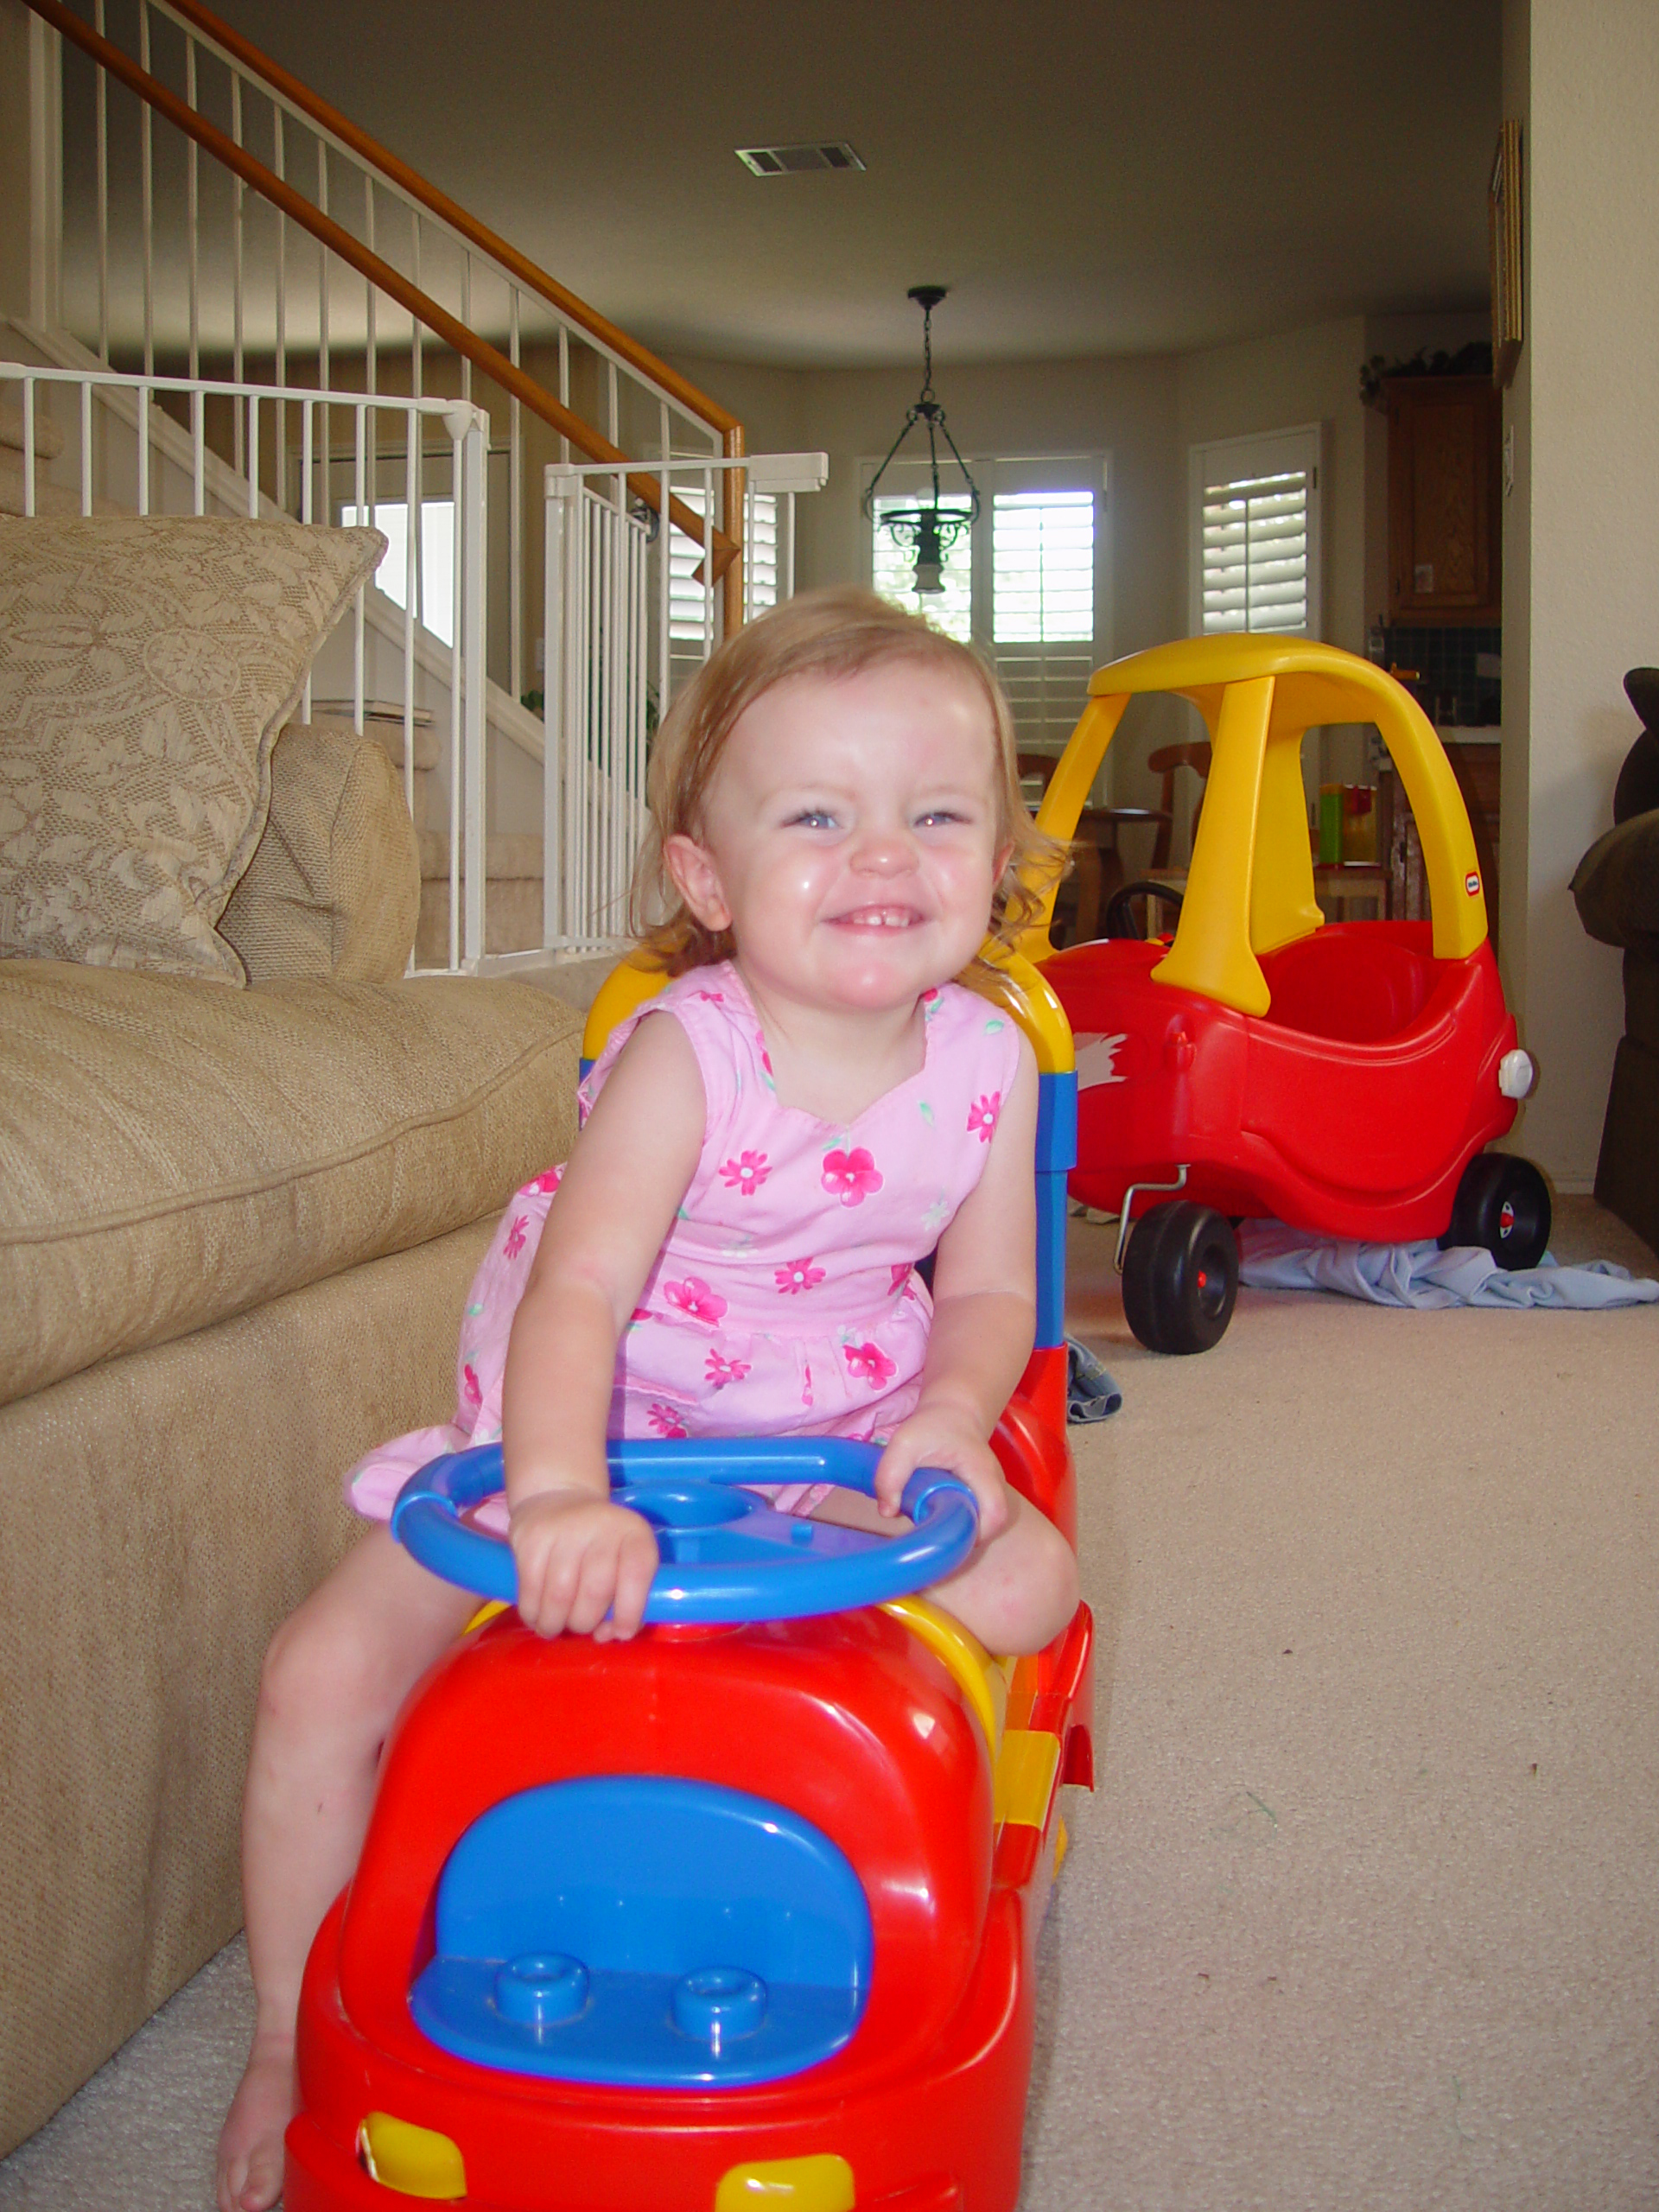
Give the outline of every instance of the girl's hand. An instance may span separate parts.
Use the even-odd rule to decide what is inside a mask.
[[[875,1480],[876,1503],[884,1517],[897,1516],[905,1484],[918,1466],[939,1467],[963,1482],[973,1492],[979,1511],[978,1542],[982,1545],[1001,1534],[1011,1519],[1007,1484],[995,1454],[971,1414],[953,1406],[924,1404],[896,1429],[878,1465]]]
[[[538,1635],[550,1637],[565,1631],[593,1635],[595,1641],[631,1638],[638,1630],[658,1555],[655,1536],[643,1517],[583,1487],[546,1490],[534,1493],[512,1508],[509,1533],[518,1574],[518,1611]]]

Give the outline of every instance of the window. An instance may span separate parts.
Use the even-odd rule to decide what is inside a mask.
[[[972,533],[962,532],[946,551],[941,563],[941,593],[918,595],[913,588],[914,548],[880,525],[888,515],[917,511],[931,499],[918,492],[876,495],[872,548],[872,588],[882,597],[910,612],[922,611],[936,626],[963,644],[973,635],[973,575]],[[944,493],[940,500],[941,511],[966,512],[970,504],[967,494]]]
[[[1192,448],[1190,518],[1192,626],[1195,632],[1255,632],[1318,637],[1321,629],[1320,426],[1313,425],[1264,437],[1219,442]]]
[[[992,657],[1013,708],[1021,745],[1057,753],[1071,733],[1085,703],[1090,675],[1110,655],[1105,591],[1104,536],[1098,525],[1105,475],[1103,456],[969,461],[982,500],[974,531],[960,537],[944,557],[942,594],[916,594],[911,550],[879,526],[885,514],[920,505],[927,493],[925,465],[888,470],[904,488],[878,494],[870,541],[872,588],[893,603],[923,613],[950,635],[976,643]],[[967,494],[944,491],[941,505],[965,508]]]
[[[423,627],[447,646],[453,645],[455,557],[455,518],[453,500],[425,500],[421,503],[420,563],[419,582]],[[387,537],[387,550],[372,582],[401,609],[405,604],[408,548],[407,503],[379,501],[372,508],[346,505],[341,511],[341,523],[347,526],[372,524]]]
[[[992,503],[993,644],[998,673],[1007,693],[1020,736],[1043,748],[1068,738],[1080,715],[1095,662],[1095,499],[1092,491],[995,493]]]
[[[677,690],[703,663],[707,609],[703,582],[696,574],[702,561],[702,548],[680,531],[671,528],[667,533],[670,569],[670,631],[674,690]],[[748,533],[745,566],[745,619],[750,619],[776,605],[778,595],[778,499],[776,494],[755,493],[748,501]],[[702,486],[675,486],[673,495],[700,517],[703,512],[704,493]],[[720,620],[716,603],[714,635],[718,641]]]
[[[703,582],[696,575],[702,560],[702,548],[677,529],[669,530],[671,636],[674,640],[702,643],[705,632],[705,596]],[[745,616],[749,620],[774,606],[777,599],[778,524],[776,495],[759,493],[752,499],[746,563]],[[673,496],[700,517],[704,511],[702,488],[674,487]]]

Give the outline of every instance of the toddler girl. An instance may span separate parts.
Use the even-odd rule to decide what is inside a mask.
[[[1011,721],[998,687],[970,652],[864,592],[802,595],[737,634],[675,702],[651,767],[652,836],[641,884],[670,917],[645,942],[672,981],[615,1033],[582,1089],[583,1129],[569,1159],[517,1194],[479,1271],[462,1325],[457,1420],[376,1451],[347,1478],[357,1510],[383,1525],[404,1478],[437,1453],[501,1436],[520,1614],[538,1632],[632,1636],[658,1558],[649,1525],[609,1499],[607,1436],[834,1433],[882,1441],[876,1502],[805,1484],[772,1493],[782,1509],[886,1529],[917,1465],[945,1467],[973,1490],[980,1512],[975,1553],[933,1595],[995,1651],[1037,1650],[1065,1626],[1078,1599],[1075,1559],[1057,1530],[1006,1484],[988,1440],[1033,1344],[1035,1064],[1017,1025],[953,979],[1025,904],[1016,869],[1057,860],[1020,803]],[[244,1817],[245,1904],[258,2010],[253,2049],[219,2144],[221,2212],[262,2212],[279,2194],[300,1974],[315,1927],[356,1862],[385,1735],[408,1689],[461,1629],[476,1601],[417,1567],[379,1524],[274,1638],[262,1683]],[[914,1268],[936,1252],[931,1296]]]

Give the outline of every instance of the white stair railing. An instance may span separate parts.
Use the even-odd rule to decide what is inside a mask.
[[[449,734],[447,760],[441,756],[448,837],[448,969],[476,970],[485,948],[486,451],[489,418],[468,401],[330,393],[222,380],[70,370],[0,359],[0,395],[17,394],[22,513],[29,518],[43,512],[274,516],[285,511],[259,491],[259,458],[280,409],[295,411],[302,459],[291,518],[308,524],[330,521],[328,508],[315,512],[312,466],[325,410],[351,423],[350,463],[356,508],[372,525],[376,518],[370,460],[380,442],[378,423],[389,416],[404,437],[406,513],[421,515],[417,461],[434,430],[447,447],[455,531],[448,621],[451,647],[417,639],[416,529],[406,531],[404,575],[383,578],[385,592],[359,586],[349,628],[350,676],[345,677],[346,625],[322,647],[321,682],[338,684],[360,733],[372,700],[378,720],[401,708],[404,791],[415,813],[416,727],[442,712]],[[239,478],[209,449],[207,428],[212,410],[233,414],[249,474]],[[317,670],[307,677],[301,712],[309,715]]]
[[[646,827],[645,774],[650,735],[677,690],[724,635],[723,600],[707,563],[675,556],[676,535],[659,527],[672,495],[702,515],[721,511],[723,473],[742,469],[747,619],[793,594],[796,497],[822,489],[829,472],[823,453],[651,464],[661,493],[655,509],[643,505],[629,489],[639,466],[554,465],[545,471],[546,747],[543,769],[543,885],[542,949],[517,957],[594,953],[614,948],[630,933],[629,900],[634,867]]]
[[[101,359],[200,376],[203,362],[230,362],[230,381],[242,386],[269,358],[268,390],[379,393],[383,377],[417,402],[442,378],[458,397],[493,405],[492,452],[506,461],[505,494],[494,503],[506,605],[492,673],[516,702],[532,681],[525,556],[526,413],[559,433],[561,459],[742,455],[743,429],[734,418],[551,278],[194,0],[25,0],[78,54],[64,84],[65,326]],[[111,96],[137,101],[137,199],[111,188]],[[677,509],[677,526],[714,550],[730,622],[741,620],[732,532]],[[333,444],[325,402],[312,454],[315,508],[325,515]],[[367,501],[385,499],[374,449],[368,454]],[[157,211],[182,206],[182,235],[162,223]],[[278,450],[291,451],[281,402],[274,423]],[[423,593],[423,554],[416,540],[416,596]],[[243,474],[248,459],[239,443],[226,457]],[[423,503],[419,454],[411,506]]]

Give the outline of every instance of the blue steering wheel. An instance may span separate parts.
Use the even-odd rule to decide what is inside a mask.
[[[966,1560],[977,1535],[977,1506],[968,1486],[938,1469],[917,1469],[906,1485],[901,1507],[914,1526],[891,1538],[779,1511],[744,1484],[823,1482],[873,1497],[880,1448],[843,1438],[615,1440],[607,1446],[613,1501],[639,1513],[652,1525],[662,1559],[644,1611],[647,1624],[709,1624],[809,1618],[880,1603],[936,1584]],[[461,1515],[504,1488],[502,1446],[497,1443],[436,1458],[404,1484],[391,1514],[391,1530],[418,1562],[442,1579],[487,1598],[516,1602],[517,1569],[509,1543],[463,1521]]]

